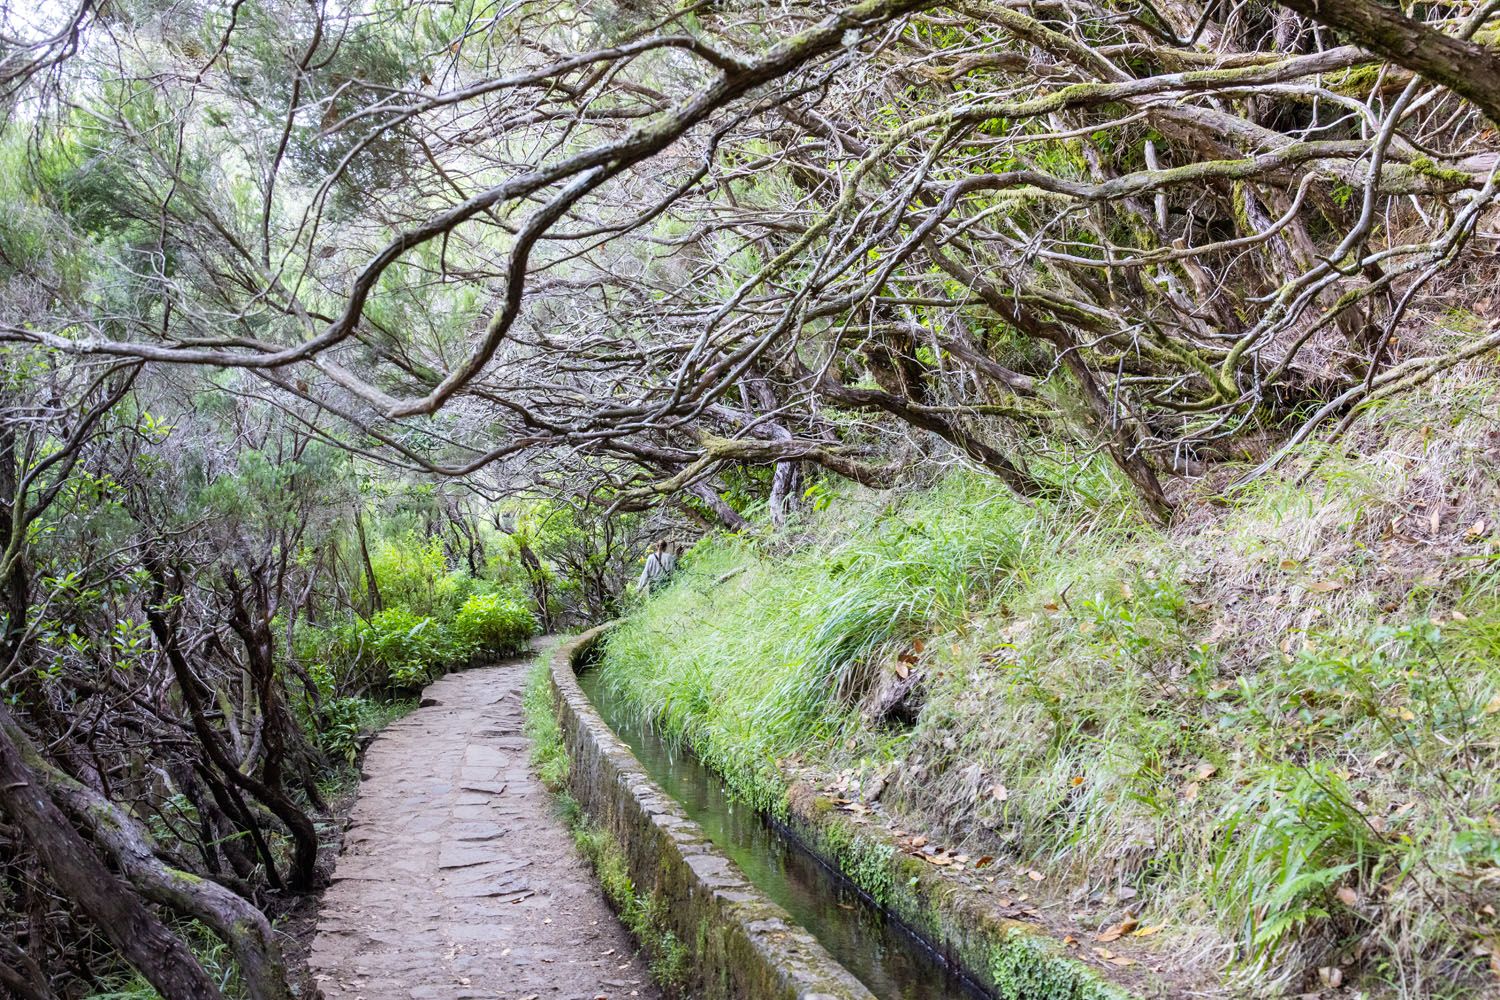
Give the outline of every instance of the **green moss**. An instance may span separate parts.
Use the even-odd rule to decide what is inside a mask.
[[[989,971],[1000,1000],[1129,1000],[1130,994],[1104,982],[1091,970],[1081,963],[1056,952],[1054,942],[1013,929],[994,946],[990,956]]]
[[[573,828],[574,842],[592,868],[601,887],[623,922],[649,958],[651,974],[661,985],[677,988],[685,986],[689,978],[693,953],[668,926],[668,901],[655,891],[637,889],[629,873],[627,857],[617,841],[607,832],[582,818]],[[700,927],[700,938],[706,939],[707,929]]]
[[[1462,170],[1441,167],[1429,157],[1419,156],[1412,159],[1407,165],[1414,173],[1447,183],[1465,185],[1473,183],[1476,178]]]
[[[819,847],[825,856],[835,861],[840,871],[881,906],[890,907],[896,894],[896,863],[899,855],[893,845],[854,832],[849,825],[836,819],[821,825]]]

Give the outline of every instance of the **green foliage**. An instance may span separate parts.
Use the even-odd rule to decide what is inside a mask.
[[[549,670],[544,657],[529,672],[523,693],[524,729],[532,744],[531,761],[544,785],[557,795],[579,851],[589,863],[603,891],[648,956],[653,977],[667,986],[681,986],[687,981],[691,952],[669,927],[665,899],[650,891],[637,890],[630,875],[626,855],[612,836],[583,815],[576,802],[565,790],[570,764],[555,713]]]
[[[574,842],[593,870],[602,888],[627,927],[651,959],[650,968],[655,980],[669,986],[682,986],[687,980],[691,955],[687,947],[668,926],[667,904],[663,898],[648,890],[637,890],[630,876],[626,855],[608,832],[585,821],[574,826]]]
[[[1109,985],[1084,964],[1057,953],[1054,944],[1047,939],[1015,929],[991,952],[990,973],[998,987],[998,996],[1003,1000],[1127,1000],[1129,993]]]
[[[537,622],[531,611],[516,600],[494,593],[469,595],[454,617],[451,630],[456,639],[476,652],[503,655],[518,653],[526,649],[530,638],[537,631]]]
[[[377,731],[414,708],[416,704],[413,700],[382,701],[360,697],[344,697],[331,700],[324,707],[324,715],[314,734],[319,747],[333,759],[352,765],[357,757],[361,741],[365,735]]]
[[[474,648],[455,635],[449,626],[431,616],[422,616],[404,606],[389,608],[374,615],[357,632],[385,685],[397,689],[419,688],[430,680],[440,668],[466,660]]]
[[[373,546],[371,560],[382,601],[387,605],[400,605],[424,616],[451,617],[474,590],[477,583],[465,574],[449,571],[441,539],[434,537],[423,539],[413,532],[406,532],[392,538],[382,540]]]
[[[556,717],[548,666],[545,657],[539,659],[528,674],[523,694],[524,730],[532,745],[531,761],[544,785],[553,792],[560,792],[565,787],[570,764],[566,749],[562,741],[561,730]]]
[[[1243,936],[1252,957],[1272,956],[1284,941],[1306,930],[1307,925],[1330,919],[1335,888],[1350,875],[1356,881],[1379,880],[1381,841],[1355,806],[1346,782],[1324,765],[1271,767],[1266,777],[1232,800],[1220,815],[1221,845],[1212,881],[1216,894],[1246,921]]]
[[[883,658],[929,630],[953,626],[975,611],[1002,599],[1025,573],[1031,547],[1039,536],[1038,514],[986,479],[959,473],[934,490],[894,507],[863,507],[850,501],[829,509],[824,543],[787,553],[764,550],[753,538],[715,538],[697,547],[681,564],[675,582],[632,615],[606,639],[603,677],[634,710],[654,717],[668,734],[689,740],[701,756],[762,807],[773,808],[780,795],[773,762],[807,744],[836,738],[851,721],[847,712],[867,688]]]

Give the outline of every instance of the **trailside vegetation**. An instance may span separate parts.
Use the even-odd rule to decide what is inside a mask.
[[[797,783],[859,810],[883,808],[922,858],[992,858],[986,870],[1069,912],[1085,958],[1112,927],[1152,929],[1138,957],[1201,994],[1316,992],[1338,982],[1374,995],[1473,997],[1492,991],[1500,799],[1493,759],[1500,746],[1500,535],[1491,512],[1500,487],[1495,420],[1500,380],[1492,362],[1463,372],[1401,407],[1387,406],[1354,450],[1317,446],[1231,509],[1208,509],[1166,531],[1141,530],[1107,494],[1071,507],[1028,507],[966,471],[899,501],[855,489],[785,532],[709,538],[688,554],[677,582],[640,606],[606,640],[603,677],[638,712],[689,746],[755,806],[776,813]]]
[[[712,536],[613,640],[620,681],[761,803],[775,803],[782,760],[853,769],[863,746],[906,815],[1160,908],[1180,903],[1191,969],[1234,968],[1254,990],[1473,991],[1495,956],[1490,601],[1497,212],[1500,194],[1498,9],[1478,0],[1390,7],[1372,0],[847,0],[398,2],[394,0],[0,0],[0,989],[33,1000],[139,986],[165,998],[285,1000],[296,983],[272,921],[307,902],[325,876],[336,787],[367,729],[401,710],[438,671],[522,650],[530,635],[618,617],[648,546]],[[716,658],[662,650],[704,626],[725,631]]]

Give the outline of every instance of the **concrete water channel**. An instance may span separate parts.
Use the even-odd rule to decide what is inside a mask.
[[[982,1000],[988,995],[967,979],[922,940],[884,912],[846,878],[824,864],[756,811],[731,797],[720,779],[683,747],[676,746],[626,712],[595,671],[583,667],[577,675],[578,683],[605,723],[631,749],[648,775],[700,826],[711,841],[740,868],[750,881],[791,916],[879,1000]]]

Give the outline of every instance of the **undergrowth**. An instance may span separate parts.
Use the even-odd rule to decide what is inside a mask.
[[[569,760],[555,713],[547,657],[543,656],[529,670],[523,692],[523,729],[531,744],[531,761],[541,781],[551,792],[560,793],[565,787],[569,771]]]
[[[629,874],[625,854],[611,835],[581,817],[573,826],[573,838],[580,852],[589,863],[602,888],[626,926],[650,958],[650,972],[657,982],[670,987],[680,987],[686,983],[690,968],[690,951],[669,927],[665,900],[649,890],[637,890]]]
[[[1375,996],[1478,996],[1494,990],[1500,940],[1500,538],[1500,429],[1496,384],[1481,366],[1366,420],[1339,446],[1313,445],[1283,474],[1222,498],[1190,498],[1168,532],[1129,522],[1105,499],[1093,511],[1024,505],[982,478],[961,473],[904,500],[845,494],[791,534],[709,538],[686,557],[673,582],[636,610],[608,639],[601,676],[630,708],[689,744],[757,807],[777,809],[791,776],[818,775],[852,795],[878,785],[902,822],[973,854],[991,854],[1078,888],[1078,894],[1169,928],[1158,939],[1181,974],[1201,982],[1223,969],[1228,987],[1291,994],[1343,979]],[[875,694],[915,670],[921,710],[913,726],[870,716]]]

